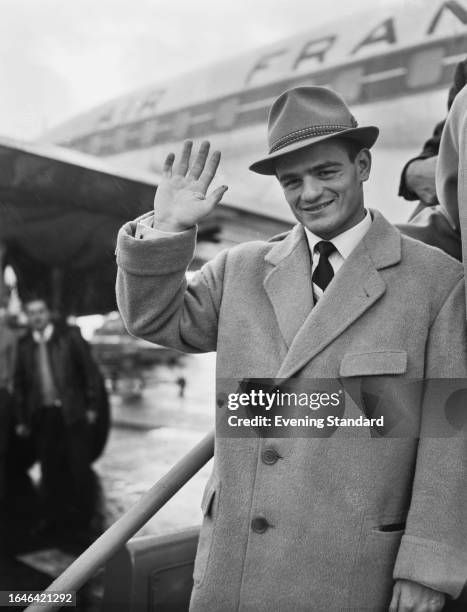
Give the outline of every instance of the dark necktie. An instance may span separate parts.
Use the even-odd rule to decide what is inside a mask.
[[[320,255],[318,264],[315,269],[312,275],[312,281],[324,292],[334,275],[334,271],[330,262],[329,259],[330,254],[336,251],[336,247],[330,241],[320,241],[315,245],[315,249]]]
[[[39,378],[43,404],[46,405],[52,405],[58,397],[48,351],[47,346],[47,342],[42,331],[40,334],[40,340],[38,344],[38,358]]]

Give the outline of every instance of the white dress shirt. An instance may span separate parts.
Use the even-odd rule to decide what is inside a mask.
[[[328,258],[335,275],[344,262],[362,239],[369,229],[372,223],[371,216],[367,210],[365,216],[359,223],[328,241],[335,246],[336,249]],[[319,262],[319,254],[314,250],[317,243],[324,240],[305,227],[305,231],[310,251],[312,264],[312,274]],[[323,294],[323,290],[313,282],[313,295],[317,301]]]
[[[136,239],[153,238],[162,237],[170,235],[174,235],[182,232],[181,230],[177,231],[171,232],[160,230],[154,227],[154,219],[153,215],[151,215],[142,220],[137,223],[135,235]]]
[[[45,328],[42,333],[36,330],[32,331],[33,338],[35,342],[39,343],[44,340],[48,342],[53,334],[54,328],[53,324],[49,323]]]

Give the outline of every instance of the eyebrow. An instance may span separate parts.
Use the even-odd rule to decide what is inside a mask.
[[[338,161],[327,160],[309,168],[306,172],[314,172],[319,171],[324,169],[328,169],[331,167],[340,167],[344,164]],[[279,181],[287,180],[291,178],[295,178],[297,175],[297,173],[290,172],[283,175],[278,175]]]

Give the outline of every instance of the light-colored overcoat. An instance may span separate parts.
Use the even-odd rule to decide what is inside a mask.
[[[464,433],[448,427],[449,438],[384,438],[332,436],[324,439],[216,438],[215,465],[202,500],[204,519],[195,566],[191,610],[198,612],[387,610],[394,578],[407,578],[457,596],[467,578],[467,451]],[[217,376],[222,380],[248,377],[373,379],[377,376],[403,380],[426,377],[465,377],[467,368],[462,265],[440,251],[403,236],[377,212],[372,211],[373,223],[368,233],[346,260],[317,304],[313,302],[309,253],[303,227],[297,224],[290,232],[266,242],[246,243],[224,252],[203,267],[186,286],[185,271],[194,253],[195,229],[168,237],[137,239],[135,221],[123,227],[118,237],[118,306],[131,334],[187,352],[217,351]],[[445,409],[435,392],[419,401],[403,390],[386,400],[388,410],[416,420],[430,409],[440,413]],[[254,522],[254,518],[265,517],[268,527],[260,534]],[[268,448],[276,450],[279,460],[266,462]]]
[[[453,235],[460,239],[462,249],[464,268],[464,275],[467,268],[467,135],[467,88],[464,87],[458,94],[455,99],[448,115],[441,139],[436,174],[436,187],[440,205],[436,210],[448,220]],[[425,222],[427,226],[436,225],[436,215],[432,212],[435,222],[430,219]],[[449,232],[445,231],[448,240]]]

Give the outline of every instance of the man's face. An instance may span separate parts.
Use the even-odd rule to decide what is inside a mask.
[[[28,303],[25,308],[29,326],[32,330],[43,331],[50,321],[50,312],[46,304],[41,300],[36,300]]]
[[[284,192],[285,197],[296,219],[319,237],[328,240],[357,224],[365,216],[362,183],[367,180],[371,166],[371,155],[367,149],[362,149],[356,156],[354,161],[350,160],[349,153],[345,143],[335,139],[314,144],[311,146],[286,155],[276,161],[276,174]]]

